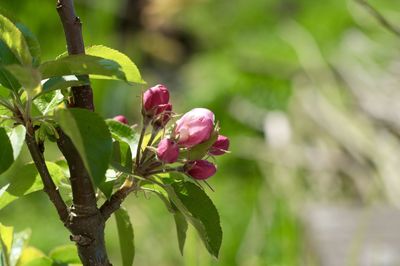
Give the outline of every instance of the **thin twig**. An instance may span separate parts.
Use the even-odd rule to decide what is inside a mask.
[[[365,7],[368,12],[385,28],[389,31],[396,35],[398,37],[400,37],[400,28],[394,25],[390,22],[375,8],[365,0],[354,0],[357,2],[364,7]]]

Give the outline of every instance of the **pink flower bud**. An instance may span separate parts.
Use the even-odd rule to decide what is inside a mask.
[[[157,107],[158,106],[163,104],[167,104],[169,101],[169,92],[167,88],[163,85],[159,84],[146,90],[143,95],[143,108],[145,112],[149,115],[152,115]]]
[[[167,139],[165,138],[160,141],[157,148],[157,157],[162,161],[166,163],[172,163],[177,161],[179,154],[179,148],[177,144],[173,141],[171,139]]]
[[[116,116],[112,119],[117,121],[124,124],[128,124],[128,121],[125,116],[121,115],[117,115],[119,116]]]
[[[215,165],[205,160],[195,160],[197,161],[192,161],[186,164],[185,167],[187,168],[186,172],[187,174],[195,179],[202,180],[206,179],[212,176],[216,173],[216,169],[217,170]]]
[[[219,134],[217,139],[212,146],[209,151],[209,154],[214,155],[223,155],[227,150],[228,152],[230,142],[228,138],[227,137]]]
[[[156,127],[163,128],[167,124],[171,117],[172,111],[172,104],[168,103],[169,104],[165,104],[157,106],[155,112],[156,117],[153,123]]]
[[[178,137],[178,144],[182,145],[186,147],[192,147],[209,139],[214,129],[214,114],[210,110],[203,108],[195,108],[183,115],[176,123],[175,133]]]

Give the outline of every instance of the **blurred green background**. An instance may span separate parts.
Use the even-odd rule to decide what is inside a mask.
[[[138,66],[149,86],[162,82],[170,89],[175,111],[180,114],[194,107],[206,107],[214,111],[221,124],[223,134],[230,137],[232,153],[218,159],[218,174],[209,180],[216,192],[208,191],[220,213],[224,235],[219,261],[210,257],[192,229],[189,234],[184,256],[179,253],[173,219],[156,196],[132,195],[124,205],[130,212],[135,231],[136,265],[309,265],[305,253],[306,238],[301,221],[307,205],[314,202],[334,204],[350,203],[368,206],[384,202],[400,206],[400,181],[397,168],[400,162],[399,130],[400,68],[399,38],[382,26],[365,7],[351,0],[131,0],[76,0],[76,9],[83,22],[85,45],[104,44],[128,54]],[[0,222],[15,225],[17,231],[29,227],[33,230],[31,244],[47,252],[57,245],[69,242],[68,234],[56,217],[55,211],[43,193],[38,192],[18,201],[0,211]],[[55,8],[55,0],[34,1],[30,0],[0,0],[0,7],[20,20],[37,35],[41,44],[43,60],[51,59],[65,51],[64,35]],[[106,118],[125,113],[132,125],[140,121],[139,93],[147,87],[129,87],[122,83],[110,81],[94,81],[96,110]],[[394,0],[370,0],[371,4],[395,25],[400,23],[400,5]],[[120,265],[118,243],[114,221],[110,221],[107,230],[107,244],[114,265]]]

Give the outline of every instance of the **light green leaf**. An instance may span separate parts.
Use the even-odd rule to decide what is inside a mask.
[[[30,163],[22,166],[18,165],[13,165],[10,170],[3,174],[1,177],[6,179],[7,183],[4,187],[0,188],[0,210],[12,202],[23,196],[43,189],[43,185],[39,174],[34,164]],[[64,177],[63,171],[57,164],[50,162],[45,162],[53,179],[56,185],[59,185]]]
[[[4,128],[0,128],[0,174],[4,172],[11,166],[14,161],[13,152],[13,148],[9,138]]]
[[[122,266],[132,266],[134,258],[135,253],[134,238],[134,233],[132,225],[130,221],[128,212],[124,209],[121,208],[114,213],[116,221],[119,238],[120,247],[122,259]]]
[[[38,97],[33,100],[33,103],[37,108],[43,115],[51,114],[58,105],[62,103],[64,99],[64,95],[59,91],[51,91],[51,92],[44,94],[42,94]]]
[[[65,133],[69,136],[80,154],[88,171],[96,186],[101,185],[105,180],[105,175],[112,153],[112,138],[107,126],[103,119],[97,114],[88,110],[75,108],[73,109],[62,109],[57,111],[55,115],[56,120]]]
[[[112,119],[107,119],[106,122],[111,133],[113,138],[118,141],[127,143],[132,151],[136,152],[137,147],[139,139],[139,134],[132,128],[127,125],[124,124],[119,122]]]
[[[222,232],[219,215],[217,210],[212,202],[205,192],[196,185],[190,182],[181,182],[177,183],[174,183],[170,185],[164,185],[170,199],[186,218],[195,228],[210,254],[218,258],[219,251],[222,241]]]
[[[131,61],[129,57],[122,53],[118,51],[108,47],[100,45],[92,46],[86,49],[86,54],[112,60],[118,63],[121,67],[122,72],[124,73],[127,81],[133,83],[140,83],[144,84],[145,83],[141,76],[139,71],[136,65]]]
[[[195,146],[187,151],[185,151],[185,153],[187,152],[188,154],[184,157],[187,158],[189,160],[200,160],[206,156],[211,147],[217,139],[218,137],[218,131],[214,131],[211,136],[208,140],[202,143]]]
[[[39,71],[35,68],[33,68],[30,66],[23,66],[15,64],[11,65],[4,66],[5,69],[11,73],[24,88],[27,92],[32,98],[41,92],[41,85],[40,83],[41,79],[41,75]]]
[[[24,248],[22,253],[18,261],[17,266],[27,266],[25,265],[32,261],[39,258],[46,257],[44,253],[33,247],[29,246],[25,248]]]
[[[46,257],[40,257],[42,258],[37,258],[28,262],[22,266],[52,266],[54,265],[52,260],[50,258]]]
[[[117,62],[99,57],[95,56],[80,54],[82,55],[71,55],[54,60],[45,62],[39,67],[43,79],[73,75],[96,75],[95,77],[99,78],[100,76],[104,76],[109,78],[122,80],[127,81],[125,74],[122,70],[122,68]]]
[[[176,226],[178,241],[180,251],[183,256],[183,252],[186,238],[186,233],[188,228],[188,224],[186,220],[184,215],[179,211],[177,210],[175,214],[174,213],[174,218]]]
[[[65,265],[72,264],[81,263],[80,259],[78,255],[77,249],[75,245],[63,245],[65,246],[60,246],[55,248],[50,252],[49,257],[58,265]]]
[[[2,259],[0,262],[6,264],[5,266],[10,265],[10,261],[9,259],[11,252],[12,245],[13,239],[13,235],[14,231],[12,226],[6,226],[0,223],[0,243]]]
[[[14,160],[16,160],[19,155],[25,140],[26,129],[25,128],[23,125],[19,125],[15,127],[14,127],[8,135],[12,146]]]
[[[32,64],[32,57],[30,53],[28,45],[21,31],[7,18],[0,14],[0,38],[10,49],[17,58],[20,63],[24,65],[31,66]]]

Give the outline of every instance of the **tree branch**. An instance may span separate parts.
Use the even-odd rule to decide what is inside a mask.
[[[104,220],[107,221],[114,212],[120,208],[121,204],[126,198],[132,190],[132,187],[127,186],[123,186],[118,190],[111,196],[109,200],[108,200],[100,207],[100,211],[102,215]]]
[[[69,213],[68,208],[62,198],[57,187],[56,186],[53,181],[46,165],[44,157],[35,139],[33,129],[27,129],[31,133],[27,133],[25,140],[33,160],[39,173],[43,183],[45,192],[53,203],[57,210],[59,216],[61,220],[66,227],[69,217]]]
[[[71,0],[57,0],[57,10],[63,26],[64,31],[67,44],[67,50],[70,55],[75,54],[84,54],[85,50],[82,32],[82,24],[79,17],[76,16],[73,1]],[[93,97],[93,93],[92,89],[90,85],[84,85],[86,86],[72,87],[73,100],[74,98],[73,106],[88,109],[94,111]]]

